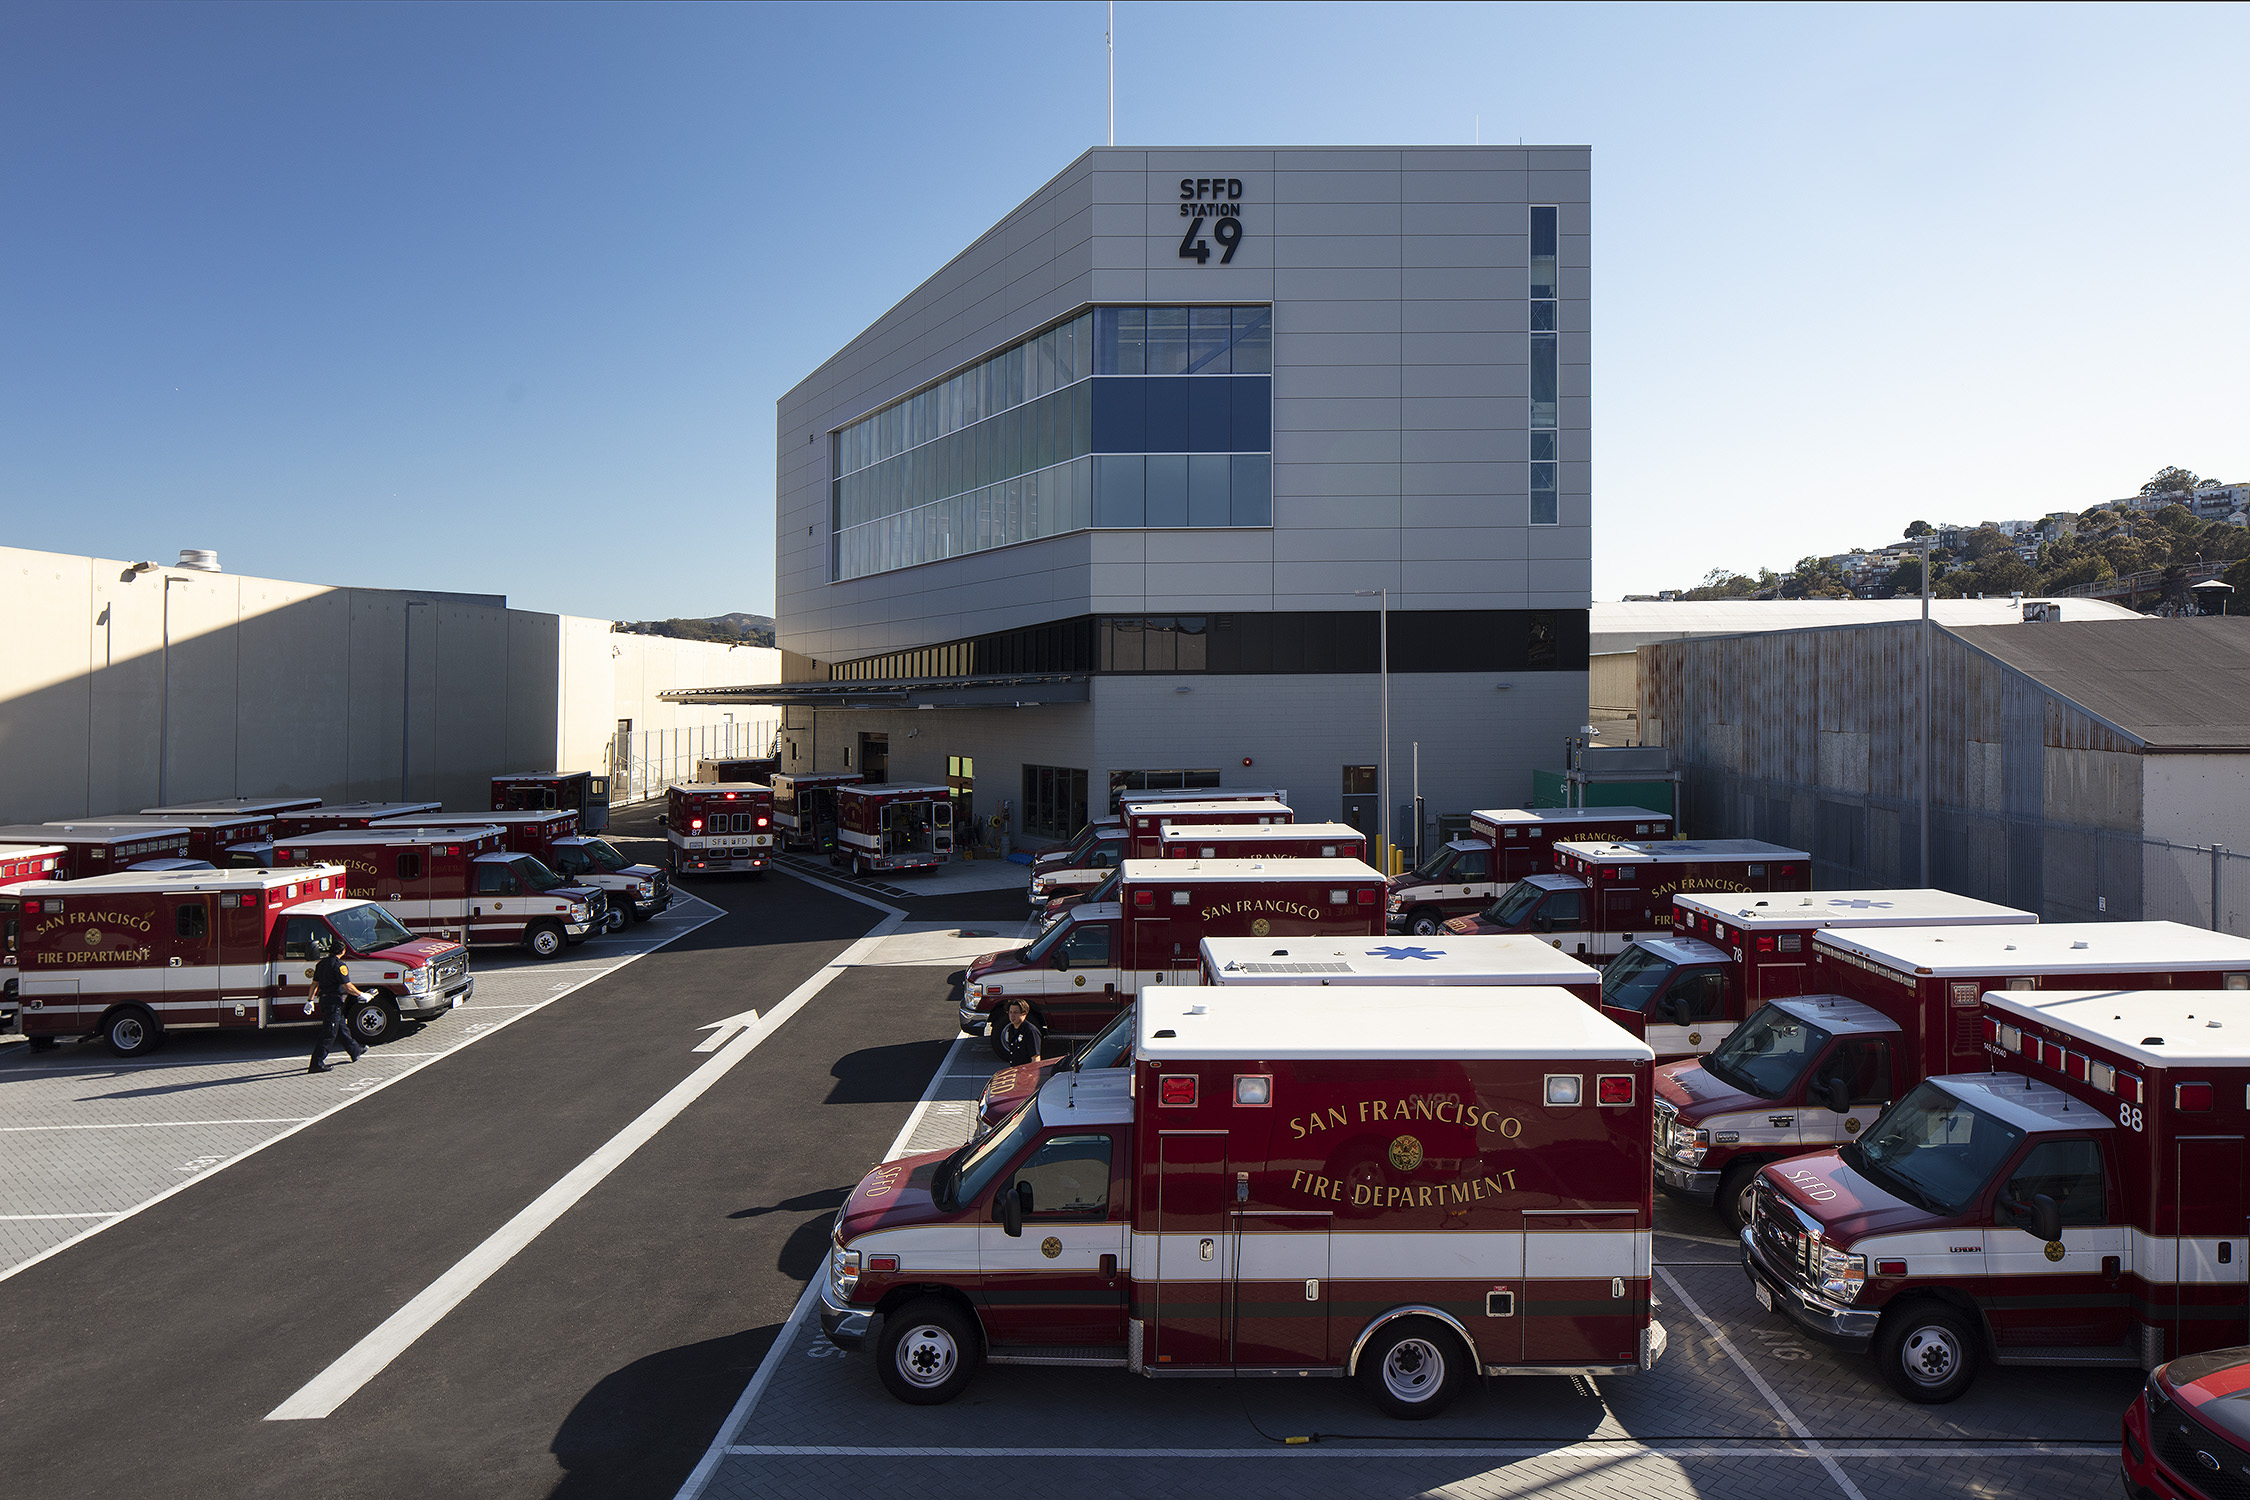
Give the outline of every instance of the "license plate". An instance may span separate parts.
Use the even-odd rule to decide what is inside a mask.
[[[1754,1288],[1756,1297],[1761,1307],[1770,1312],[1774,1305],[1771,1291],[1762,1280],[1754,1280]]]

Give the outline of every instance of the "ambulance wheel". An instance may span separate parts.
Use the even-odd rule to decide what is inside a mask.
[[[1886,1312],[1872,1348],[1882,1374],[1897,1393],[1917,1404],[1943,1404],[1959,1397],[1973,1381],[1979,1365],[1981,1338],[1968,1319],[1940,1302],[1926,1298],[1909,1301]]]
[[[1751,1195],[1762,1161],[1739,1161],[1723,1172],[1713,1205],[1729,1234],[1738,1235],[1749,1224],[1751,1211]]]
[[[560,926],[550,921],[536,924],[528,931],[523,944],[533,956],[543,959],[553,958],[562,951],[566,943],[565,934]]]
[[[371,996],[353,1005],[350,1018],[354,1034],[363,1044],[372,1046],[387,1040],[397,1032],[400,1022],[394,1003],[387,996]]]
[[[1469,1374],[1470,1356],[1455,1333],[1427,1318],[1402,1318],[1382,1327],[1359,1358],[1358,1376],[1373,1403],[1391,1417],[1411,1420],[1432,1417],[1443,1411],[1457,1397]]]
[[[1434,936],[1442,932],[1444,918],[1437,912],[1426,908],[1417,910],[1412,914],[1408,923],[1408,931],[1415,936]]]
[[[154,1051],[161,1041],[161,1027],[153,1015],[141,1006],[127,1006],[114,1012],[104,1020],[102,1034],[105,1043],[114,1054],[121,1057],[141,1056]]]
[[[927,1298],[909,1303],[886,1316],[880,1341],[879,1374],[888,1391],[901,1401],[919,1405],[943,1404],[964,1390],[982,1359],[975,1328],[955,1304],[936,1298]]]

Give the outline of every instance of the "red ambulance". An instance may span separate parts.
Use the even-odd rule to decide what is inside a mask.
[[[1673,897],[1683,893],[1802,891],[1809,885],[1810,854],[1754,840],[1712,840],[1635,843],[1555,843],[1556,873],[1520,878],[1501,898],[1475,916],[1446,922],[1445,930],[1459,934],[1534,933],[1576,955],[1613,956],[1640,934],[1673,930]]]
[[[278,842],[275,852],[276,869],[333,863],[348,871],[347,896],[380,902],[398,922],[414,932],[472,945],[519,945],[538,958],[551,958],[606,927],[606,903],[603,891],[563,879],[531,855],[506,852],[499,828],[486,825],[458,833],[376,827],[307,835]]]
[[[0,1032],[12,1031],[17,1010],[17,947],[19,923],[19,901],[11,887],[30,882],[57,879],[68,853],[62,845],[47,843],[0,843]]]
[[[1206,937],[1375,937],[1381,935],[1380,874],[1360,861],[1287,859],[1202,861],[1131,860],[1119,867],[1116,901],[1084,902],[1027,947],[982,955],[967,968],[959,1013],[962,1030],[978,1035],[1003,1022],[1008,1000],[1025,997],[1044,1032],[1081,1037],[1095,1033],[1148,984],[1194,984],[1200,973],[1200,944]]]
[[[861,783],[860,773],[840,772],[836,773],[775,774],[769,779],[774,830],[782,848],[823,854],[834,845],[838,818],[835,791],[839,787]]]
[[[764,785],[746,782],[730,784],[674,784],[667,789],[667,811],[657,819],[667,832],[669,869],[674,877],[684,873],[761,872],[770,861],[775,843],[771,789]]]
[[[1074,844],[1081,852],[1069,858],[1036,863],[1027,889],[1033,911],[1049,918],[1057,914],[1058,905],[1086,896],[1112,877],[1126,856],[1130,844],[1122,823],[1111,825],[1089,825],[1095,834]]]
[[[645,921],[664,910],[670,901],[669,878],[655,866],[632,863],[604,839],[579,834],[575,811],[527,811],[461,814],[419,814],[382,821],[374,827],[463,832],[489,827],[500,828],[503,849],[533,856],[558,875],[605,892],[612,930],[628,921]]]
[[[1366,859],[1366,836],[1351,825],[1333,822],[1304,824],[1291,822],[1270,824],[1169,823],[1160,831],[1157,858],[1174,859],[1268,858],[1323,858]]]
[[[1981,996],[1986,992],[2093,988],[2250,989],[2250,940],[2167,922],[2098,923],[1826,930],[1815,935],[1811,995],[1769,1001],[1708,1054],[1659,1067],[1655,1164],[1660,1187],[1692,1201],[1713,1203],[1730,1229],[1744,1222],[1753,1175],[1762,1163],[1852,1139],[1885,1107],[1927,1077],[1973,1069],[1983,1061]]]
[[[1134,803],[1127,806],[1124,819],[1128,858],[1150,859],[1163,857],[1162,836],[1166,828],[1182,825],[1235,825],[1268,826],[1293,823],[1293,810],[1277,800],[1246,800],[1149,804]]]
[[[237,797],[211,799],[144,808],[139,811],[144,816],[195,815],[247,815],[277,818],[285,814],[320,807],[321,798],[309,796]]]
[[[1080,828],[1068,843],[1039,851],[1034,857],[1034,870],[1038,871],[1063,862],[1075,862],[1084,855],[1094,840],[1122,836],[1125,829],[1125,813],[1137,802],[1153,806],[1182,801],[1287,801],[1286,792],[1272,788],[1245,788],[1237,789],[1203,788],[1205,789],[1126,792],[1117,799],[1118,811],[1096,816]]]
[[[1814,936],[1822,930],[1894,927],[2032,925],[2036,914],[1932,889],[1835,891],[1758,895],[1679,895],[1674,898],[1674,924],[1671,936],[1638,936],[1603,967],[1603,1006],[1612,1019],[1650,1042],[1661,1063],[1710,1051],[1763,1002],[1811,992]]]
[[[143,821],[121,822],[83,820],[0,827],[0,843],[61,846],[64,850],[57,878],[76,879],[128,870],[147,861],[186,858],[189,835],[184,825]]]
[[[2170,1357],[2242,1343],[2246,1324],[2245,1261],[2250,1249],[2243,1194],[2250,1083],[2250,1010],[2221,991],[2120,989],[1986,993],[1977,1016],[1983,1066],[1924,1079],[1840,1149],[1793,1157],[1760,1170],[1741,1240],[1744,1269],[1761,1304],[1838,1346],[1872,1352],[1885,1379],[1909,1401],[1948,1402],[1966,1390],[1983,1364],[2150,1369]]]
[[[474,988],[461,944],[412,934],[379,905],[346,897],[344,870],[317,863],[293,870],[231,870],[150,878],[130,873],[16,887],[21,925],[23,1028],[35,1048],[50,1048],[63,1037],[98,1035],[120,1056],[151,1052],[168,1031],[313,1025],[311,970],[332,941],[344,945],[354,984],[365,993],[349,1015],[357,1035],[371,1044],[395,1035],[404,1020],[426,1020],[464,1001]]]
[[[887,784],[839,786],[835,791],[838,811],[836,842],[829,855],[832,864],[848,869],[854,878],[883,871],[936,867],[951,860],[953,847],[953,791],[936,785]]]
[[[1146,1376],[1349,1376],[1394,1417],[1432,1417],[1475,1375],[1620,1373],[1650,1368],[1664,1344],[1650,1309],[1650,1193],[1644,1157],[1650,1053],[1586,1006],[1541,989],[1219,990],[1188,986],[1142,1000],[1129,1068],[1058,1074],[999,1129],[953,1152],[905,1156],[870,1171],[837,1214],[821,1301],[823,1332],[841,1349],[873,1347],[878,1376],[899,1400],[928,1405],[954,1398],[984,1362],[1118,1368]],[[1355,1181],[1346,1167],[1369,1157],[1379,1168]],[[1373,1036],[1364,1022],[1371,1008],[1390,1020]]]
[[[1474,914],[1523,876],[1553,872],[1553,846],[1559,841],[1641,841],[1670,839],[1675,828],[1671,816],[1639,808],[1488,809],[1471,812],[1469,836],[1446,843],[1415,868],[1391,878],[1386,908],[1394,930],[1433,935],[1451,918]]]
[[[112,823],[177,827],[187,833],[186,857],[206,862],[216,868],[259,868],[275,834],[276,814],[239,812],[178,814],[116,814],[106,820]]]
[[[609,776],[588,772],[567,773],[551,772],[508,773],[491,778],[492,811],[576,810],[581,831],[590,834],[604,832],[609,824],[610,792]]]

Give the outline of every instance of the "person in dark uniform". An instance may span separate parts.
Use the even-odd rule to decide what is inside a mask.
[[[313,986],[317,1002],[322,1010],[320,1027],[311,1055],[308,1073],[330,1072],[331,1066],[326,1060],[331,1047],[340,1045],[347,1050],[351,1061],[357,1062],[366,1050],[351,1028],[346,997],[354,1001],[366,998],[349,980],[341,943],[332,940],[324,956],[314,969]]]
[[[1039,1028],[1030,1021],[1028,1002],[1019,999],[1009,1001],[1006,1008],[1007,1022],[995,1030],[993,1044],[996,1052],[1011,1065],[1022,1065],[1037,1061],[1041,1055],[1043,1039]]]

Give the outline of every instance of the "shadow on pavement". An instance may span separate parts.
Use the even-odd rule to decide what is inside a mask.
[[[934,1039],[867,1048],[845,1054],[832,1065],[831,1075],[836,1081],[824,1104],[919,1102],[928,1080],[940,1064],[951,1041]]]
[[[553,1500],[642,1499],[674,1495],[699,1461],[782,1326],[777,1323],[643,1357],[604,1377],[577,1402],[556,1433],[549,1449],[567,1474],[550,1492]]]
[[[831,1210],[841,1206],[851,1191],[850,1185],[812,1191],[773,1205],[743,1209],[728,1215],[729,1220],[747,1220],[778,1212],[804,1212],[818,1210]]]

